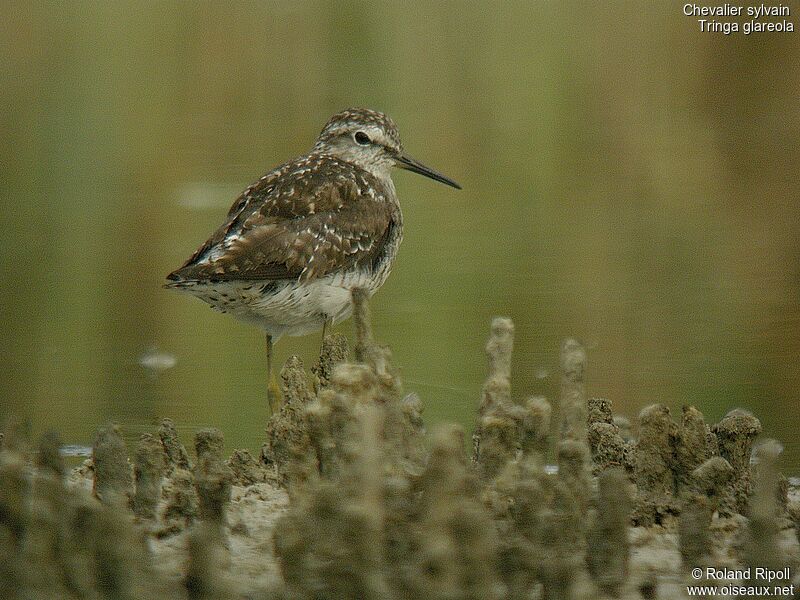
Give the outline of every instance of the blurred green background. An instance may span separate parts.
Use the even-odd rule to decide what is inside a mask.
[[[461,182],[462,193],[403,171],[394,176],[406,219],[405,240],[392,275],[371,303],[378,338],[392,346],[407,389],[422,395],[428,424],[448,419],[471,427],[485,369],[483,349],[492,315],[508,315],[515,320],[514,396],[558,393],[558,346],[564,336],[579,336],[589,347],[589,393],[612,399],[617,411],[632,417],[649,402],[666,402],[677,416],[683,403],[694,403],[713,421],[735,406],[751,409],[786,446],[792,472],[800,459],[800,239],[797,170],[800,163],[800,33],[737,35],[702,33],[677,3],[642,2],[367,2],[5,2],[0,5],[0,177],[2,236],[0,419],[12,412],[30,419],[35,433],[54,427],[71,443],[90,443],[97,424],[116,418],[131,439],[168,415],[186,432],[207,424],[222,428],[231,447],[259,448],[267,416],[263,335],[191,298],[161,289],[161,282],[221,223],[236,194],[270,168],[307,150],[329,115],[350,105],[374,107],[395,117],[409,153]],[[320,340],[315,336],[280,340],[277,359],[296,353],[310,366]],[[170,369],[146,368],[147,358],[164,365]],[[336,328],[351,335],[349,321]]]

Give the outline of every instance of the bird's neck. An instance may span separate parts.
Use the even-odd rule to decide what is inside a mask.
[[[351,164],[357,168],[368,172],[382,183],[388,187],[394,192],[394,186],[391,179],[391,174],[393,163],[387,160],[366,161],[362,160],[358,160],[346,153],[332,152],[325,149],[315,147],[310,154],[315,154],[328,157]]]

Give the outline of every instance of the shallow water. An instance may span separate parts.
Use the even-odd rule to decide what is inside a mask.
[[[762,419],[766,433],[784,441],[787,471],[800,473],[800,409],[800,250],[796,177],[800,109],[795,99],[799,65],[797,34],[728,37],[703,33],[675,7],[635,1],[588,8],[584,2],[495,7],[481,4],[379,4],[117,3],[112,5],[47,3],[0,7],[4,42],[0,50],[2,238],[0,418],[12,412],[30,419],[34,432],[56,427],[70,444],[88,444],[98,423],[116,418],[131,439],[169,415],[187,439],[197,426],[218,425],[231,446],[258,448],[267,416],[262,335],[192,299],[161,289],[161,282],[220,222],[237,193],[269,168],[308,149],[328,115],[350,104],[384,109],[397,120],[409,153],[462,183],[461,193],[403,171],[394,177],[406,218],[405,240],[393,273],[372,304],[377,336],[393,348],[407,388],[424,398],[427,421],[452,420],[471,425],[485,369],[483,347],[492,315],[509,315],[515,322],[514,395],[556,395],[558,346],[564,336],[578,336],[588,346],[590,394],[612,398],[616,411],[633,417],[646,403],[665,402],[677,416],[683,403],[694,403],[713,421],[735,406],[749,408]],[[318,335],[279,341],[278,360],[296,352],[310,365],[319,344]]]

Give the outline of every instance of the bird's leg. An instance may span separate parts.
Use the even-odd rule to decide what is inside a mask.
[[[276,414],[280,407],[280,390],[274,377],[272,369],[273,339],[271,335],[267,333],[266,338],[267,368],[267,398],[272,414]]]
[[[272,337],[270,334],[266,334],[266,348],[267,358],[268,378],[271,379],[272,375],[272,354],[273,346]]]
[[[324,344],[324,342],[329,330],[332,326],[332,317],[326,317],[323,323],[321,342],[321,349]]]
[[[321,357],[324,349],[325,339],[328,331],[332,326],[332,317],[326,317],[323,323],[321,343],[320,350],[320,357]]]

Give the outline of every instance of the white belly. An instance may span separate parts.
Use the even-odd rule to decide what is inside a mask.
[[[329,320],[336,323],[350,316],[352,311],[351,290],[355,288],[365,288],[371,296],[382,285],[388,273],[380,269],[379,273],[356,271],[345,274],[334,274],[309,282],[299,284],[295,281],[262,282],[234,281],[207,283],[193,282],[178,288],[198,297],[211,305],[214,309],[231,315],[243,321],[262,328],[275,339],[283,335],[295,336],[303,335],[319,330]]]

